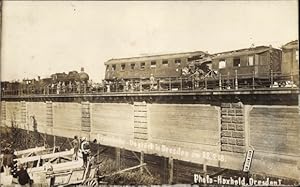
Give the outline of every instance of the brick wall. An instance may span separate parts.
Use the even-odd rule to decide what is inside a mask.
[[[6,122],[5,124],[6,118],[6,102],[5,101],[1,101],[1,125],[0,126],[6,126]]]
[[[240,153],[244,153],[245,151],[245,127],[244,120],[243,107],[242,103],[222,103],[221,106],[221,150],[223,151]]]
[[[135,102],[134,105],[134,139],[143,140],[147,140],[148,138],[148,132],[147,115],[147,104],[144,102]]]
[[[82,102],[81,105],[81,117],[82,115],[81,122],[81,130],[86,132],[90,132],[91,130],[90,113],[90,106],[89,102]]]
[[[46,124],[48,128],[52,128],[53,126],[53,113],[52,102],[46,102]]]
[[[26,120],[27,118],[27,111],[26,102],[25,101],[21,101],[20,103],[21,121],[22,124],[24,124],[28,121]]]

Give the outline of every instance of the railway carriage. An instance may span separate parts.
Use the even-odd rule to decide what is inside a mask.
[[[220,78],[222,82],[226,82],[227,86],[234,86],[234,84],[239,84],[244,87],[255,86],[259,85],[269,87],[272,83],[272,79],[276,75],[280,75],[281,69],[281,50],[274,48],[270,46],[260,46],[256,47],[230,51],[214,54],[212,60],[212,69],[218,73]],[[237,83],[234,81],[238,81]]]
[[[186,67],[187,67],[193,62],[207,61],[211,55],[201,51],[194,51],[196,52],[178,53],[137,57],[127,58],[111,59],[105,62],[106,68],[105,77],[105,81],[112,84],[124,85],[122,82],[130,81],[133,86],[136,90],[141,89],[145,90],[151,89],[151,84],[158,89],[163,89],[169,86],[170,82],[176,87],[178,88],[180,84],[179,81]],[[124,86],[115,86],[115,85],[111,87],[117,87],[116,89],[122,90]]]
[[[294,40],[296,41],[292,41],[286,44],[282,47],[282,59],[281,70],[282,74],[289,78],[297,85],[299,85],[299,45],[298,40]]]
[[[105,62],[105,78],[101,84],[93,85],[89,83],[89,76],[82,67],[81,72],[71,71],[67,74],[63,73],[52,74],[51,77],[37,80],[33,79],[24,80],[20,82],[1,82],[1,88],[2,94],[14,95],[23,94],[83,93],[92,92],[108,92],[137,91],[190,90],[213,89],[227,89],[252,88],[250,89],[273,87],[299,87],[299,80],[298,39],[286,44],[280,49],[273,48],[272,46],[260,46],[212,54],[201,51],[144,56],[128,58],[123,58],[111,59]],[[61,89],[61,93],[56,91]]]
[[[155,77],[160,78],[171,78],[180,77],[182,72],[182,68],[188,65],[189,62],[196,59],[201,59],[207,57],[208,55],[207,53],[200,51],[194,51],[196,52],[179,53],[159,55],[148,56],[127,58],[111,59],[105,62],[106,67],[105,80],[123,79],[128,80],[133,79],[150,78],[151,74]]]

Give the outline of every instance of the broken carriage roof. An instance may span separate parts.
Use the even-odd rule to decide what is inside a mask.
[[[254,47],[239,49],[237,50],[227,51],[219,53],[213,54],[213,59],[216,59],[230,57],[240,56],[247,55],[263,53],[270,50],[271,49],[278,50],[280,49],[274,48],[271,46],[256,46],[258,47]]]
[[[206,56],[210,55],[206,52],[200,51],[193,51],[195,52],[191,52],[173,53],[169,53],[152,55],[148,55],[132,57],[124,58],[117,58],[115,59],[113,58],[109,60],[104,63],[106,65],[113,63],[119,63],[134,62],[147,61],[156,60],[160,60],[172,58],[179,58],[186,57],[190,58],[192,57],[201,55],[202,56]]]
[[[298,40],[294,40],[294,41],[289,42],[282,46],[282,49],[299,49],[299,44]]]

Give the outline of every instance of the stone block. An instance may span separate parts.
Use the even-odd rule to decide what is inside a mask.
[[[232,117],[228,116],[222,116],[222,120],[221,118],[222,124],[223,122],[227,123],[231,123],[232,121]]]
[[[244,125],[242,124],[236,124],[236,130],[239,131],[244,131]]]
[[[228,138],[227,142],[229,143],[227,144],[235,145],[236,143],[236,139],[232,138]]]
[[[236,144],[240,146],[244,146],[245,144],[245,140],[243,139],[236,139]]]
[[[233,147],[230,145],[224,144],[226,145],[221,145],[221,151],[227,151],[232,152],[233,151]]]
[[[232,117],[232,122],[235,123],[243,123],[244,121],[243,117],[239,116],[234,116],[236,117]]]
[[[232,137],[235,138],[244,138],[244,133],[240,131],[235,131],[233,132],[232,133]]]
[[[230,131],[222,131],[221,133],[221,137],[231,137],[232,136],[232,132]]]
[[[236,117],[237,123],[244,123],[244,118],[242,117]]]
[[[221,111],[222,116],[223,115],[227,115],[228,113],[228,109],[226,108],[222,108]]]
[[[235,110],[233,109],[228,109],[228,116],[235,116]]]
[[[244,105],[240,102],[236,103],[232,103],[231,106],[234,108],[242,108],[243,106]]]
[[[221,144],[227,144],[228,142],[228,138],[224,137],[222,137],[221,140]]]
[[[243,146],[233,146],[232,149],[233,147],[233,152],[241,153],[245,153],[245,147]]]
[[[233,123],[227,125],[228,130],[235,130],[235,124],[231,124]]]
[[[221,107],[224,108],[230,108],[231,107],[231,103],[221,103]]]
[[[243,110],[241,109],[235,109],[235,112],[236,116],[243,116]]]
[[[221,130],[227,130],[228,129],[227,124],[228,123],[224,123],[222,124],[221,125]]]

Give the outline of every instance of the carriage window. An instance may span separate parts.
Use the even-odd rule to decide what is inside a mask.
[[[145,67],[145,62],[141,62],[140,67],[142,69],[146,68]]]
[[[151,68],[155,68],[156,66],[156,61],[151,61],[151,65],[150,66]]]
[[[112,71],[115,71],[116,69],[116,65],[114,63],[112,66]]]
[[[249,56],[248,59],[248,66],[253,66],[254,64],[254,57],[253,56]]]
[[[125,70],[125,64],[121,64],[121,70]]]
[[[226,67],[226,62],[223,58],[223,60],[220,60],[219,63],[219,69],[222,69]]]
[[[131,67],[132,70],[135,69],[135,64],[133,63],[132,62]]]
[[[236,67],[240,67],[241,63],[240,65],[240,58],[237,58],[233,60],[233,66]]]
[[[181,64],[181,59],[175,59],[175,64],[178,66],[182,65]]]
[[[162,63],[162,65],[167,66],[168,66],[168,60],[163,60]]]

